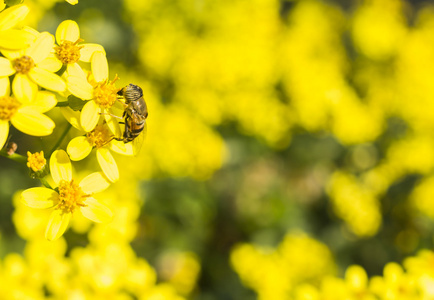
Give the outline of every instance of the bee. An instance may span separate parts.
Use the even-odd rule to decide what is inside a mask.
[[[143,97],[143,93],[142,89],[138,85],[130,84],[118,91],[118,95],[124,98],[125,102],[125,108],[122,117],[124,120],[125,127],[123,135],[121,138],[114,138],[115,140],[122,141],[125,143],[132,142],[133,146],[133,150],[136,154],[139,151],[145,135],[147,127],[146,122],[148,115],[147,105],[146,104]]]

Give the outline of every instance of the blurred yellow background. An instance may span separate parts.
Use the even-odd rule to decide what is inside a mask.
[[[17,190],[37,185],[26,172],[4,158],[0,159],[0,299],[394,299],[434,299],[433,253],[434,181],[434,5],[426,1],[372,0],[333,1],[309,0],[198,0],[156,1],[82,0],[74,7],[65,2],[25,0],[31,11],[25,24],[53,34],[61,21],[71,19],[78,22],[84,41],[104,45],[110,68],[110,78],[119,75],[118,88],[133,82],[142,87],[149,111],[147,138],[138,157],[116,157],[120,171],[120,180],[103,193],[102,200],[112,208],[116,218],[110,225],[93,225],[83,218],[75,218],[64,238],[52,243],[42,240],[48,215],[19,204]],[[37,152],[57,139],[66,123],[54,109],[50,115],[57,124],[54,136],[47,140],[18,138],[19,142]],[[93,157],[74,164],[76,173],[83,177],[98,167]],[[68,141],[78,134],[71,130]]]

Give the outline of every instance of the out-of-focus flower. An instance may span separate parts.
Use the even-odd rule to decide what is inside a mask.
[[[20,99],[25,99],[29,101],[35,98],[38,89],[38,85],[51,91],[62,92],[66,89],[66,85],[61,77],[54,73],[60,69],[62,65],[60,61],[54,58],[51,53],[54,46],[54,36],[47,32],[43,32],[38,34],[35,40],[28,48],[18,51],[1,51],[6,58],[0,57],[0,76],[9,76],[15,74],[12,85],[13,94]]]
[[[74,74],[74,68],[80,68],[78,61],[86,62],[90,62],[93,52],[98,51],[105,52],[103,47],[98,44],[83,43],[79,44],[84,41],[80,37],[80,32],[78,24],[74,21],[70,20],[67,20],[60,23],[56,31],[56,40],[58,44],[55,48],[56,55],[61,62],[67,66],[66,72]]]
[[[95,51],[91,58],[91,67],[92,73],[88,76],[85,72],[78,68],[75,68],[73,73],[68,74],[67,79],[67,88],[72,94],[83,100],[90,100],[83,107],[80,118],[80,124],[83,129],[88,132],[94,129],[100,119],[100,115],[103,115],[110,129],[115,133],[119,131],[119,126],[117,122],[113,120],[113,114],[111,110],[117,99],[117,93],[119,89],[114,84],[117,79],[118,79],[117,74],[112,81],[108,81],[109,73],[109,69],[107,59],[105,53],[101,51]]]
[[[48,117],[42,114],[55,106],[57,102],[53,94],[45,91],[40,91],[35,94],[35,99],[31,102],[20,101],[15,97],[9,95],[9,79],[6,77],[0,79],[0,107],[0,147],[3,147],[7,139],[9,131],[9,120],[14,127],[26,134],[36,136],[46,136],[51,134],[56,124]]]
[[[72,5],[74,5],[78,4],[78,0],[64,0],[67,2]]]
[[[57,186],[56,190],[41,187],[31,188],[22,192],[22,201],[28,206],[34,208],[55,208],[51,214],[48,225],[46,229],[45,236],[48,240],[54,240],[62,236],[65,231],[74,212],[78,210],[86,217],[95,222],[109,222],[112,218],[112,213],[109,208],[102,204],[92,197],[94,193],[104,190],[110,185],[102,173],[92,173],[78,183],[72,178],[72,166],[70,161],[66,152],[62,150],[57,150],[51,155],[50,162],[50,169],[52,177]]]

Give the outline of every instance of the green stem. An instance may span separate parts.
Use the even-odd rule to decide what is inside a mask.
[[[49,184],[45,178],[44,176],[43,178],[39,178],[40,182],[46,187],[50,189],[53,189],[50,184]]]
[[[9,155],[5,149],[4,149],[0,151],[0,156],[3,156],[15,161],[19,163],[26,164],[27,162],[27,157],[24,156],[16,153]]]
[[[69,101],[60,101],[62,102],[58,102],[56,105],[56,107],[68,107],[69,105]]]
[[[71,124],[68,123],[67,126],[62,134],[59,139],[53,147],[47,156],[47,157],[51,157],[51,155],[60,145],[68,133],[71,127]]]

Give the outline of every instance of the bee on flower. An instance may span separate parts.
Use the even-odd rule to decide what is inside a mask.
[[[65,232],[74,213],[80,212],[85,217],[95,222],[101,223],[110,222],[113,216],[111,210],[92,196],[96,193],[104,190],[109,186],[109,182],[101,172],[96,172],[89,175],[79,182],[72,178],[72,166],[69,158],[66,152],[62,150],[57,150],[50,156],[49,166],[52,178],[57,186],[54,190],[46,187],[37,187],[28,189],[22,192],[21,199],[25,205],[33,208],[42,209],[53,209],[49,219],[45,234],[46,239],[52,241],[60,237]]]

